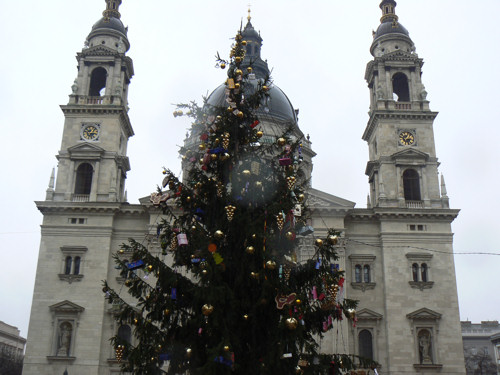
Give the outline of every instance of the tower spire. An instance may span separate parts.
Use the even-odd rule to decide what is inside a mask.
[[[119,12],[119,8],[122,2],[122,0],[105,0],[106,4],[106,8],[103,12],[103,16],[105,20],[109,22],[109,19],[113,17],[114,18],[120,19],[121,15]]]
[[[382,0],[380,7],[382,11],[381,23],[391,21],[397,25],[394,27],[397,27],[398,16],[396,15],[395,10],[395,9],[397,5],[396,1],[392,0]]]
[[[249,23],[251,20],[251,11],[250,4],[247,6],[249,7],[248,10],[248,14],[247,19]]]

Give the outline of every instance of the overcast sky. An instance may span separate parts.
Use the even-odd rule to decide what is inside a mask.
[[[424,59],[423,78],[432,110],[441,112],[434,123],[436,150],[446,182],[451,207],[462,210],[453,224],[455,259],[461,318],[475,321],[500,319],[500,301],[497,287],[500,268],[500,256],[458,254],[473,252],[500,253],[497,235],[500,231],[499,162],[500,75],[498,69],[500,59],[499,0],[399,0],[396,11],[415,44],[418,55]],[[26,338],[37,261],[42,217],[32,202],[43,199],[61,141],[64,119],[59,105],[66,104],[77,72],[75,56],[106,5],[104,0],[0,0],[0,108],[2,179],[0,201],[0,242],[2,258],[0,273],[0,320],[20,328]],[[252,23],[264,39],[262,56],[273,70],[274,81],[287,95],[295,107],[300,109],[299,124],[304,133],[310,134],[313,149],[318,154],[314,161],[313,187],[358,203],[355,207],[365,207],[369,186],[364,172],[368,156],[367,144],[361,139],[368,117],[369,96],[364,76],[366,63],[372,58],[369,52],[373,30],[378,27],[381,14],[378,0],[252,0]],[[131,203],[155,190],[162,177],[162,166],[181,171],[177,151],[188,126],[186,121],[173,118],[174,103],[199,100],[225,80],[225,72],[214,68],[216,51],[225,57],[241,21],[245,22],[249,0],[139,0],[125,0],[120,10],[124,24],[129,26],[130,56],[134,59],[135,76],[129,89],[130,117],[136,135],[128,141],[131,166],[127,181],[128,198]]]

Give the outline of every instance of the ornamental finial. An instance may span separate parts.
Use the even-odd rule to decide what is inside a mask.
[[[251,4],[248,4],[248,14],[247,19],[249,23],[251,20]]]
[[[103,14],[105,21],[109,22],[109,19],[112,17],[119,19],[120,19],[121,15],[119,12],[119,6],[121,5],[122,1],[123,0],[105,0],[106,4],[106,8]]]

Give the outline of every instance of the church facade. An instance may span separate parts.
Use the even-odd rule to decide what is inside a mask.
[[[451,224],[459,210],[450,209],[444,180],[439,178],[432,123],[438,114],[430,109],[421,75],[422,59],[415,53],[415,45],[395,13],[395,0],[383,0],[380,5],[382,17],[370,48],[373,59],[368,62],[365,75],[369,90],[369,119],[362,136],[369,146],[369,159],[365,170],[370,186],[367,208],[355,208],[355,203],[310,187],[307,198],[315,233],[321,235],[332,227],[344,233],[338,245],[339,265],[345,272],[347,297],[359,300],[355,319],[345,319],[321,341],[323,352],[345,352],[372,358],[380,364],[379,374],[465,374],[453,256]],[[132,59],[126,54],[130,46],[119,12],[121,0],[107,0],[103,16],[93,27],[81,52],[77,53],[78,72],[67,104],[61,107],[65,117],[61,148],[58,153],[57,179],[54,172],[44,201],[35,202],[43,215],[40,248],[23,374],[109,375],[120,373],[116,353],[109,340],[114,334],[133,341],[130,325],[118,325],[113,318],[117,308],[102,296],[102,280],[107,280],[116,291],[124,282],[115,266],[113,254],[130,237],[156,247],[156,227],[161,212],[145,197],[136,204],[128,203],[125,194],[126,173],[130,168],[127,152],[127,142],[134,133],[128,114],[128,89],[134,72]],[[272,142],[281,127],[293,125],[296,137],[302,137],[294,108],[286,96],[276,85],[270,89],[270,101],[260,115],[265,140]],[[260,57],[262,40],[249,20],[242,34],[248,42],[247,54],[254,62],[255,80],[269,72],[267,65]],[[314,153],[308,140],[304,139],[303,155],[306,174],[311,175]],[[298,259],[307,259],[313,252],[311,240],[304,237]],[[210,94],[209,103],[217,106],[223,98],[223,85]],[[196,147],[196,139],[187,137],[185,147]]]

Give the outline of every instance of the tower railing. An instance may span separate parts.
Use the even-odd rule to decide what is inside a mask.
[[[406,208],[412,208],[410,209],[419,208],[424,208],[423,201],[410,200],[406,200],[405,202],[406,204]]]
[[[89,199],[90,195],[88,194],[73,194],[72,199],[73,202],[89,202]]]
[[[412,109],[412,104],[409,102],[396,102],[395,104],[395,108],[397,109],[410,110]]]

